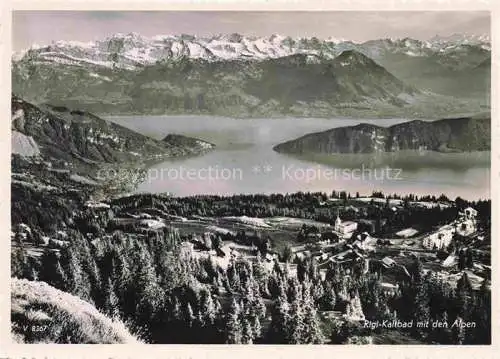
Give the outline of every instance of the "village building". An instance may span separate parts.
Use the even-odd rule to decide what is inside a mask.
[[[476,225],[474,220],[470,219],[467,219],[457,225],[457,233],[463,236],[468,236],[476,232]]]
[[[477,224],[476,219],[478,211],[471,207],[467,207],[464,211],[460,213],[459,219],[455,222],[456,226],[456,231],[459,235],[464,236],[468,236],[472,234],[477,231]]]
[[[333,263],[340,264],[356,262],[365,259],[365,256],[356,250],[351,248],[345,251],[338,253],[333,256],[331,256],[328,260]]]
[[[358,229],[364,231],[368,232],[368,233],[373,235],[376,231],[376,221],[372,220],[364,219],[359,219],[358,224]]]
[[[451,242],[453,238],[454,233],[456,232],[456,228],[451,225],[447,225],[440,228],[435,232],[424,238],[422,244],[424,248],[431,249],[436,249],[438,250],[446,248]]]
[[[452,267],[456,265],[457,263],[457,259],[455,255],[451,254],[443,261],[441,265],[446,268]]]
[[[384,267],[389,268],[393,267],[396,263],[392,258],[388,257],[384,257],[381,262]]]
[[[191,252],[194,250],[194,244],[186,241],[181,243],[181,249],[186,251]]]
[[[386,296],[391,296],[395,295],[398,291],[399,289],[399,285],[386,282],[382,282],[378,284],[380,289]]]
[[[334,230],[336,232],[345,237],[348,237],[353,232],[357,229],[358,225],[357,223],[352,221],[348,221],[342,222],[342,221],[338,215],[335,221]]]
[[[475,220],[477,216],[478,213],[477,210],[476,210],[471,207],[469,207],[464,210],[464,212],[465,218],[468,219]]]
[[[417,230],[413,228],[407,228],[405,229],[400,231],[396,233],[396,236],[403,238],[409,238],[415,236],[417,233],[418,235],[418,230]]]
[[[274,262],[277,257],[276,254],[266,253],[265,258],[268,262]]]
[[[353,241],[353,246],[364,251],[375,251],[375,248],[373,244],[374,241],[367,232],[363,232],[363,233],[357,235],[354,242]]]

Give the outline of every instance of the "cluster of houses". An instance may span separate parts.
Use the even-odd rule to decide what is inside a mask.
[[[368,253],[375,251],[376,240],[366,231],[360,233],[360,227],[357,222],[351,221],[342,221],[337,213],[333,228],[329,231],[323,232],[314,232],[316,240],[312,240],[313,236],[307,235],[308,242],[315,243],[312,245],[302,245],[294,248],[294,256],[299,259],[310,258],[316,259],[320,266],[325,265],[329,263],[344,264],[360,262],[367,260]]]
[[[436,231],[424,238],[422,242],[423,247],[430,249],[434,249],[439,250],[444,249],[449,246],[453,239],[454,234],[456,233],[463,236],[467,236],[472,234],[477,231],[476,222],[478,211],[468,206],[460,215],[458,219],[452,223],[441,227]]]
[[[455,234],[458,234],[462,236],[469,236],[473,234],[477,231],[477,223],[476,219],[478,212],[473,208],[469,207],[459,214],[459,218],[452,223],[442,226],[436,231],[423,238],[422,242],[422,246],[428,249],[439,250],[444,249],[449,246],[452,241]],[[357,222],[351,221],[342,221],[338,215],[335,220],[333,232],[341,238],[343,239],[347,239],[351,238],[353,233],[359,229]],[[419,232],[412,228],[395,233],[398,236],[404,238],[409,238],[415,235]],[[360,248],[365,250],[368,248],[363,248],[363,241],[356,237],[355,243],[362,246]]]
[[[29,226],[23,223],[19,223],[19,224],[15,226],[14,231],[11,231],[11,240],[15,242],[29,243],[35,246],[46,247],[52,249],[60,249],[68,246],[70,243],[68,240],[68,236],[66,232],[61,230],[57,231],[52,237],[42,235],[38,232],[33,231]]]
[[[456,232],[456,228],[452,225],[446,225],[441,227],[435,232],[424,238],[422,242],[423,247],[430,249],[434,249],[439,250],[444,249],[449,246],[453,238],[453,236]]]

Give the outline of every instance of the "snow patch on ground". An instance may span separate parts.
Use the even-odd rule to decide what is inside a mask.
[[[97,185],[100,184],[95,181],[83,176],[75,174],[70,175],[70,177],[71,180],[79,183],[91,185]]]
[[[152,219],[143,219],[145,220],[141,220],[140,223],[141,225],[150,229],[156,230],[157,229],[164,228],[166,224],[161,221],[156,220]]]
[[[89,208],[110,209],[110,205],[105,203],[92,201],[87,201],[85,204],[86,207]]]
[[[411,228],[407,228],[407,229],[402,230],[396,233],[397,236],[407,238],[413,236],[419,232],[415,229]]]
[[[225,219],[231,221],[237,222],[248,225],[254,226],[256,227],[267,228],[272,227],[264,221],[266,220],[262,218],[249,217],[245,216],[229,216],[227,217],[222,217]]]

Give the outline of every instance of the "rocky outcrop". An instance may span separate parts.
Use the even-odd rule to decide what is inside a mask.
[[[16,154],[27,157],[32,157],[40,155],[40,150],[35,140],[31,137],[23,134],[17,131],[12,131],[11,138],[11,153]]]

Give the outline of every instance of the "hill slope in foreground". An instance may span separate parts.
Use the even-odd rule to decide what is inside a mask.
[[[19,343],[71,343],[102,344],[125,343],[129,344],[140,343],[126,328],[122,322],[113,320],[101,313],[92,305],[72,295],[56,289],[43,282],[34,282],[23,279],[11,278],[11,302],[12,306],[11,315],[12,326],[11,331],[13,341]]]

